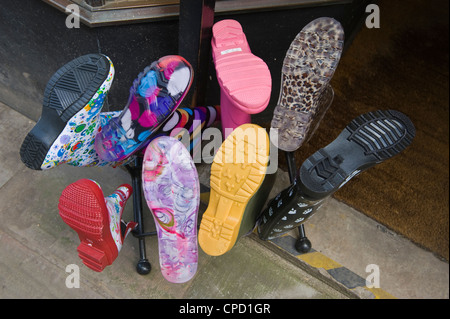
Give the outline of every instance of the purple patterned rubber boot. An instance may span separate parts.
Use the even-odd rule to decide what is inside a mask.
[[[168,136],[161,136],[151,142],[144,153],[142,175],[144,195],[155,221],[157,232],[161,272],[168,281],[175,283],[183,283],[193,278],[197,270],[198,253],[197,230],[197,219],[200,200],[200,185],[197,171],[190,154],[183,144],[176,139]]]
[[[178,107],[186,95],[192,83],[193,75],[193,70],[190,64],[180,56],[172,55],[163,57],[154,62],[140,73],[131,86],[129,99],[122,113],[117,117],[110,120],[95,137],[95,149],[100,159],[111,162],[123,160],[145,147],[152,134],[156,132]]]

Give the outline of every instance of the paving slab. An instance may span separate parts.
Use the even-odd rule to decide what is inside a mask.
[[[147,256],[152,266],[150,274],[144,276],[137,274],[135,267],[139,253],[137,240],[132,236],[128,236],[116,261],[99,274],[83,265],[77,254],[76,249],[79,243],[77,234],[66,225],[59,216],[57,207],[60,194],[67,185],[81,178],[88,178],[98,181],[106,195],[111,193],[119,184],[131,182],[128,172],[118,167],[82,168],[63,165],[44,171],[35,171],[27,168],[20,162],[19,149],[24,137],[35,123],[0,103],[0,148],[9,150],[1,154],[3,178],[0,185],[0,288],[0,298],[152,298],[185,299],[273,298],[302,298],[306,299],[345,298],[349,296],[323,281],[305,272],[273,251],[262,246],[252,236],[241,239],[233,249],[225,255],[217,257],[208,256],[200,250],[198,272],[192,280],[184,284],[173,284],[163,278],[159,268],[157,237],[146,237]],[[145,229],[149,231],[156,229],[149,211],[144,202]],[[125,207],[124,220],[130,220],[133,214],[131,201]],[[76,282],[74,269],[79,269],[79,287],[70,288]]]
[[[147,256],[152,266],[150,274],[143,276],[136,273],[135,267],[139,257],[138,241],[133,237],[128,237],[116,261],[99,274],[85,267],[77,256],[78,236],[59,218],[57,206],[60,194],[67,185],[81,178],[90,178],[98,181],[107,195],[119,185],[132,182],[125,169],[108,167],[94,168],[81,168],[64,165],[45,171],[33,171],[23,165],[19,157],[19,148],[25,136],[34,125],[32,121],[0,102],[0,171],[0,270],[0,298],[85,298],[211,299],[258,298],[269,299],[387,298],[428,298],[449,299],[449,264],[350,207],[331,197],[305,225],[306,233],[314,248],[307,254],[299,254],[293,247],[298,234],[294,231],[274,241],[262,241],[254,234],[239,240],[234,248],[224,256],[211,257],[200,251],[198,272],[192,280],[184,284],[173,284],[165,280],[160,274],[157,237],[146,237]],[[364,282],[372,272],[366,270],[369,265],[378,265],[380,288],[369,289]],[[289,185],[288,173],[278,170],[276,182],[268,200]],[[197,165],[204,192],[209,188],[209,165]],[[67,288],[72,274],[70,266],[79,267],[80,288]],[[150,213],[144,202],[145,231],[153,231],[155,226]],[[125,206],[124,219],[129,221],[133,215],[132,202]]]
[[[429,251],[415,244],[408,239],[396,233],[351,207],[331,197],[323,205],[305,224],[305,233],[312,243],[312,251],[308,254],[302,254],[294,249],[295,242],[298,237],[298,230],[288,233],[287,237],[275,239],[272,243],[296,258],[315,268],[323,270],[325,275],[331,275],[337,281],[363,298],[435,299],[449,299],[449,264]],[[284,172],[277,179],[277,187],[283,188],[289,186],[289,179],[288,174]],[[378,289],[366,289],[366,278],[371,286],[374,282],[375,271],[377,272],[379,285]]]

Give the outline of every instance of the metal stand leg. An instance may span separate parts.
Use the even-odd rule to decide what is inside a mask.
[[[142,169],[142,162],[143,158],[141,156],[137,156],[133,166],[129,165],[125,166],[130,175],[132,180],[133,194],[133,203],[134,221],[138,223],[136,229],[132,231],[133,236],[137,238],[139,243],[139,254],[140,258],[137,264],[136,269],[139,274],[144,275],[149,274],[151,270],[151,266],[146,256],[146,252],[145,239],[146,236],[153,236],[157,234],[156,232],[152,232],[144,233],[144,221],[142,213],[142,195],[141,191],[142,179],[141,175]]]
[[[295,248],[298,252],[305,253],[309,252],[312,246],[311,242],[310,241],[306,236],[304,226],[304,224],[300,224],[302,225],[298,226],[299,236],[295,244]],[[293,183],[295,179],[296,175],[296,169],[294,153],[292,152],[286,152],[286,159],[288,167],[290,180],[292,184]]]
[[[305,253],[309,252],[311,250],[312,246],[311,241],[307,238],[305,233],[304,224],[301,224],[298,228],[299,233],[299,237],[296,242],[295,244],[295,248],[298,252]]]
[[[184,100],[192,107],[204,105],[207,80],[209,68],[209,62],[211,58],[210,54],[211,46],[212,28],[214,21],[215,0],[180,0],[179,37],[179,55],[183,56],[192,66],[194,70],[194,82],[190,91]]]
[[[285,152],[287,164],[288,166],[288,171],[291,183],[293,183],[296,177],[297,172],[296,167],[294,153],[292,152]]]

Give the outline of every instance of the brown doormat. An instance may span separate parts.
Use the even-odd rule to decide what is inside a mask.
[[[402,153],[393,158],[370,169],[353,179],[333,195],[337,198],[419,245],[448,260],[449,254],[449,79],[448,69],[449,49],[448,1],[383,1],[378,2],[381,20],[379,29],[368,29],[364,25],[343,56],[331,83],[335,92],[335,99],[313,137],[296,152],[297,168],[310,155],[333,140],[351,120],[361,114],[379,109],[395,109],[408,115],[415,125],[417,132],[412,144]],[[286,168],[284,153],[280,152],[280,167]]]

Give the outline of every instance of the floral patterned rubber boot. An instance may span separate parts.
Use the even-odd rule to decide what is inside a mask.
[[[44,92],[44,97],[41,117],[25,138],[20,149],[20,156],[23,163],[28,167],[35,170],[46,170],[65,163],[75,166],[84,166],[108,164],[99,160],[93,146],[94,138],[100,127],[99,115],[112,83],[115,71],[112,62],[107,56],[99,54],[88,54],[77,58],[60,68],[49,81]]]

